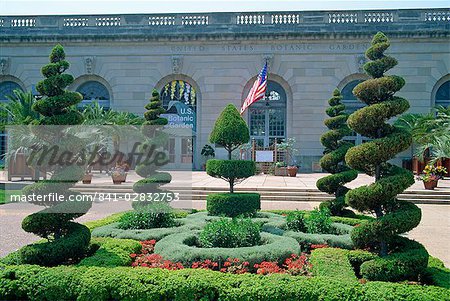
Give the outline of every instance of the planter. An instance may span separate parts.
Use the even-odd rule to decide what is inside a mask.
[[[82,183],[85,184],[91,184],[92,179],[93,175],[94,174],[86,174],[83,176]]]
[[[125,174],[123,175],[112,175],[112,179],[114,184],[121,184],[121,183],[126,181],[126,177],[127,175]]]
[[[434,190],[435,187],[437,187],[438,182],[437,180],[434,180],[426,182],[425,181],[423,182],[424,184],[425,189],[430,190]]]
[[[277,176],[287,176],[288,174],[288,168],[286,167],[275,167],[274,170],[274,175]]]
[[[287,167],[288,175],[291,177],[296,177],[298,171],[298,167],[296,166],[289,166]]]

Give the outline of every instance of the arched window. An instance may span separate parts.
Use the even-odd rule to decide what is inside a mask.
[[[260,146],[267,146],[272,145],[276,137],[278,142],[286,138],[286,93],[282,86],[278,83],[270,80],[268,82],[266,96],[262,99],[251,105],[248,110],[250,133],[251,138]]]
[[[168,127],[179,128],[186,128],[192,130],[192,136],[186,136],[174,138],[170,138],[168,145],[170,163],[178,164],[179,166],[192,164],[194,156],[193,152],[195,148],[196,140],[196,122],[197,100],[197,92],[194,86],[189,82],[182,80],[172,80],[164,85],[161,90],[160,95],[163,105],[167,112],[161,116],[168,119]]]
[[[0,102],[4,102],[8,101],[8,98],[5,96],[14,95],[13,92],[15,90],[22,90],[21,86],[17,83],[12,81],[5,81],[0,83]]]
[[[98,102],[100,106],[104,107],[106,109],[110,108],[110,95],[107,88],[101,83],[97,81],[89,81],[80,85],[76,90],[78,92],[82,94],[84,100],[80,103],[80,107],[81,106],[89,104],[94,101]]]
[[[342,102],[346,107],[345,113],[351,114],[366,105],[355,97],[352,91],[359,83],[363,82],[363,80],[353,80],[344,86],[341,92],[343,98]],[[356,145],[363,143],[370,140],[369,138],[360,135],[360,134],[353,132],[352,135],[344,137],[344,140],[351,142]]]
[[[435,106],[441,106],[446,107],[450,106],[450,80],[445,82],[438,88],[438,90],[436,91],[435,100]]]

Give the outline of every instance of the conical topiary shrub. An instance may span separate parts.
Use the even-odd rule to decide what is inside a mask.
[[[365,72],[372,77],[356,86],[353,91],[356,97],[368,105],[349,116],[348,123],[351,129],[374,140],[348,149],[345,159],[350,167],[375,177],[375,183],[357,188],[350,191],[346,194],[346,202],[355,209],[362,212],[376,213],[376,219],[361,224],[353,229],[351,236],[356,247],[363,248],[370,248],[380,255],[374,259],[364,262],[361,266],[361,275],[368,280],[397,281],[405,279],[415,279],[426,268],[428,261],[428,253],[420,243],[408,239],[399,235],[414,229],[421,221],[421,210],[415,205],[409,202],[397,200],[397,195],[402,192],[414,183],[414,178],[412,173],[402,168],[386,163],[399,153],[409,148],[412,142],[411,135],[406,131],[386,123],[387,120],[408,110],[409,104],[407,100],[393,95],[403,87],[405,83],[404,79],[398,76],[383,74],[397,64],[397,60],[383,53],[390,45],[388,38],[382,33],[377,33],[372,40],[372,46],[365,52],[370,61],[364,65]]]
[[[82,115],[72,107],[82,100],[81,94],[65,90],[73,81],[73,76],[64,73],[69,67],[69,63],[65,59],[65,53],[62,45],[56,45],[52,50],[50,56],[50,63],[44,66],[41,71],[46,78],[38,83],[36,87],[42,98],[34,103],[32,109],[44,116],[38,121],[39,125],[33,128],[34,134],[50,145],[58,147],[59,163],[55,165],[46,165],[47,171],[53,172],[50,180],[42,181],[28,186],[23,189],[23,193],[29,196],[33,195],[48,196],[52,193],[62,195],[67,202],[53,201],[45,201],[34,203],[48,208],[28,216],[22,221],[22,227],[25,231],[33,233],[47,239],[47,242],[33,244],[26,246],[19,251],[20,259],[23,263],[45,265],[50,266],[59,264],[82,257],[86,253],[90,240],[90,231],[86,226],[73,222],[72,220],[85,214],[91,206],[91,202],[85,201],[70,201],[69,196],[74,195],[69,189],[84,176],[84,168],[72,161],[83,148],[82,140],[66,133],[62,127],[52,127],[52,125],[74,125],[81,124],[83,120]],[[63,156],[66,152],[73,153],[71,157]]]
[[[357,171],[350,168],[346,165],[344,159],[348,149],[353,146],[350,142],[341,141],[343,137],[351,133],[346,123],[348,116],[344,111],[346,106],[341,103],[342,97],[339,90],[335,89],[333,93],[333,97],[328,101],[330,106],[326,111],[327,115],[331,117],[326,119],[324,123],[330,130],[325,133],[321,136],[321,143],[325,148],[324,155],[320,161],[322,169],[332,174],[319,179],[316,184],[319,190],[330,194],[334,194],[335,199],[321,203],[320,208],[328,208],[333,215],[339,215],[350,214],[349,210],[344,211],[345,203],[345,195],[349,189],[343,185],[357,178]]]
[[[236,149],[243,144],[247,143],[250,139],[248,127],[236,108],[233,104],[228,104],[217,119],[210,135],[210,142],[224,147],[228,153],[228,160],[211,159],[207,161],[206,168],[207,174],[214,177],[223,179],[229,183],[230,193],[210,194],[207,198],[207,209],[210,214],[215,215],[225,215],[230,216],[247,215],[251,215],[260,209],[260,195],[255,193],[234,193],[234,185],[239,181],[254,175],[256,169],[255,162],[243,160],[231,160],[232,155],[232,151]]]
[[[160,150],[167,140],[167,134],[160,130],[169,122],[166,118],[160,117],[160,114],[164,114],[166,111],[163,107],[159,92],[155,89],[153,89],[150,101],[145,107],[147,111],[144,114],[145,121],[141,129],[142,133],[148,139],[140,146],[143,153],[151,152],[150,153]],[[136,193],[151,194],[164,192],[160,188],[161,185],[169,183],[172,179],[170,174],[165,172],[158,172],[157,170],[162,166],[161,162],[168,163],[167,155],[160,152],[158,152],[159,158],[157,161],[140,163],[136,168],[136,173],[142,177],[144,177],[144,179],[138,181],[133,185],[133,189]],[[149,202],[141,201],[133,202],[133,208],[145,206]],[[164,155],[166,159],[160,157]]]

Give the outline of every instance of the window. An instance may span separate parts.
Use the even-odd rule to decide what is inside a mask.
[[[366,105],[355,97],[352,91],[359,83],[363,82],[363,80],[354,80],[345,85],[341,92],[343,97],[342,102],[346,107],[345,113],[350,114],[360,109]],[[370,140],[370,139],[354,132],[349,136],[344,137],[344,140],[353,143],[354,145],[358,145]]]
[[[435,106],[441,106],[446,107],[450,106],[450,80],[445,82],[438,88],[438,89],[435,96]]]
[[[266,147],[272,144],[276,138],[278,142],[282,141],[286,136],[286,94],[281,85],[273,81],[268,81],[266,96],[249,107],[248,112],[251,138],[254,139],[258,146]]]
[[[5,81],[0,83],[0,102],[4,102],[9,100],[8,99],[7,96],[11,95],[15,95],[13,93],[14,90],[19,89],[17,90],[22,90],[21,86],[15,82],[11,81]]]
[[[13,91],[16,90],[22,90],[21,86],[15,82],[11,81],[5,81],[0,83],[0,102],[5,102],[9,101],[7,97],[7,96],[14,95]],[[0,163],[4,163],[4,155],[6,152],[6,145],[7,135],[3,132],[5,131],[0,131]]]
[[[82,106],[89,104],[94,101],[98,102],[100,106],[104,107],[106,109],[110,108],[110,97],[109,93],[107,89],[104,85],[99,82],[95,81],[89,81],[82,84],[78,87],[76,91],[82,94],[83,100],[79,105]]]

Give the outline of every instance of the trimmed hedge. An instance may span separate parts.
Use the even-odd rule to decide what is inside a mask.
[[[342,280],[351,281],[356,281],[357,279],[354,271],[350,262],[348,258],[348,251],[346,250],[330,248],[320,248],[322,249],[317,249],[311,252],[311,256],[310,260],[312,265],[313,276],[325,276],[337,278]]]
[[[236,248],[202,248],[194,246],[198,239],[199,231],[193,231],[190,233],[181,233],[168,236],[162,239],[156,243],[154,252],[161,255],[164,258],[176,262],[180,262],[185,265],[189,265],[196,261],[202,261],[208,259],[219,262],[223,262],[228,258],[238,258],[244,261],[248,261],[252,266],[263,261],[273,261],[282,262],[292,254],[299,254],[300,248],[296,240],[291,238],[271,234],[263,232],[261,234],[262,244],[257,246]]]
[[[215,194],[211,194],[207,196],[207,210],[209,214],[218,216],[223,215],[233,217],[241,215],[248,216],[253,216],[256,212],[260,210],[261,206],[260,195],[256,193],[219,193]]]
[[[49,242],[45,240],[35,243],[27,245],[1,259],[1,262],[7,264],[22,264],[31,263],[47,266],[53,266],[72,260],[76,260],[85,256],[89,251],[89,243],[91,238],[91,234],[89,230],[86,226],[72,222],[68,222],[68,232],[64,238]]]
[[[131,229],[125,230],[119,228],[119,223],[112,223],[101,227],[95,228],[92,232],[92,236],[97,237],[108,237],[124,239],[132,239],[141,241],[154,239],[159,240],[166,236],[177,233],[194,230],[192,229],[198,230],[202,229],[208,220],[218,219],[215,217],[208,217],[206,211],[189,215],[185,218],[177,219],[175,221],[181,225],[177,227],[148,229],[144,230],[140,229],[135,230]],[[179,212],[179,216],[181,216]]]
[[[130,253],[139,253],[142,248],[141,244],[138,241],[127,239],[99,238],[95,238],[90,242],[100,245],[100,248],[92,256],[84,258],[77,266],[95,266],[104,267],[127,266],[131,264],[132,260],[130,257]]]
[[[49,268],[34,266],[8,266],[0,270],[0,299],[57,300],[99,301],[114,300],[157,300],[190,301],[194,300],[211,301],[215,300],[228,301],[258,300],[277,301],[296,301],[300,300],[319,301],[401,301],[441,301],[449,300],[449,290],[437,287],[376,282],[363,284],[353,281],[320,276],[316,277],[306,277],[277,274],[265,276],[251,274],[237,275],[205,270],[194,270],[188,269],[176,271],[157,269],[120,267],[113,268],[91,267],[70,267],[64,266]]]

